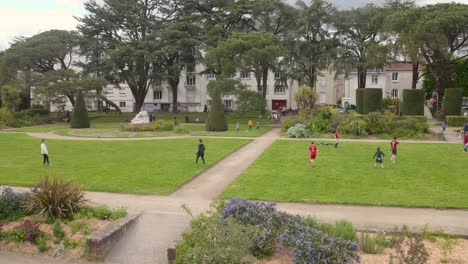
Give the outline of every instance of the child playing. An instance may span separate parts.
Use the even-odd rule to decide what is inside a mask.
[[[340,140],[339,134],[337,130],[335,130],[335,134],[334,135],[336,144],[335,142],[335,148],[337,148],[339,143],[339,138]]]
[[[397,150],[397,146],[400,142],[399,143],[399,138],[395,137],[394,138],[391,142],[391,147],[392,155],[390,160],[394,163],[396,163]]]
[[[237,123],[235,129],[236,127],[236,134],[238,134],[240,130],[240,126],[239,122]]]
[[[376,152],[373,157],[376,161],[374,167],[376,168],[379,163],[381,164],[381,168],[383,169],[384,168],[383,161],[383,156],[385,156],[385,155],[382,151],[381,153],[380,147],[378,147]]]
[[[317,154],[318,150],[316,145],[315,145],[314,141],[312,141],[310,146],[308,150],[310,151],[310,159],[312,167],[315,167],[316,164],[315,161]]]

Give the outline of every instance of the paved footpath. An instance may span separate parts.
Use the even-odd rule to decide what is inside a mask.
[[[182,209],[181,205],[187,205],[195,216],[208,210],[213,199],[217,198],[228,185],[234,180],[264,152],[275,140],[279,139],[279,129],[275,128],[260,137],[256,138],[251,142],[208,169],[168,196],[156,196],[106,193],[88,192],[86,196],[92,204],[99,205],[104,204],[114,207],[126,206],[129,212],[142,212],[140,218],[128,231],[125,236],[111,251],[105,262],[122,264],[139,263],[167,263],[167,248],[172,248],[180,239],[183,232],[189,228],[190,216]],[[396,226],[406,225],[411,229],[416,231],[423,229],[427,224],[431,231],[440,228],[450,233],[468,236],[468,226],[465,221],[468,217],[468,210],[448,210],[384,207],[329,205],[319,205],[288,203],[279,203],[276,208],[289,213],[316,217],[319,221],[331,223],[343,219],[349,220],[360,230],[381,230],[390,231]],[[18,263],[35,264],[58,263],[76,264],[88,263],[84,260],[74,261],[57,261],[46,258],[22,256],[0,252],[0,264],[7,263]],[[14,188],[19,191],[26,191],[26,188]]]

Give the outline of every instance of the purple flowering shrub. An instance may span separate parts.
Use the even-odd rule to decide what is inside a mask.
[[[23,207],[24,200],[29,197],[29,193],[19,193],[15,192],[10,188],[5,188],[0,195],[0,220],[7,221],[15,221],[27,215]]]
[[[358,252],[359,247],[357,243],[337,238],[331,237],[324,233],[316,229],[307,226],[299,216],[293,216],[276,210],[273,204],[257,203],[250,202],[246,200],[236,198],[231,200],[226,204],[222,213],[222,218],[225,219],[232,217],[236,219],[241,223],[256,226],[260,231],[252,247],[253,255],[260,256],[275,252],[275,248],[286,248],[290,250],[294,259],[295,263],[319,264],[346,264],[359,263],[360,259]]]

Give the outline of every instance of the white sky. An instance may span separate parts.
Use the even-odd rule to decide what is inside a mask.
[[[44,31],[55,29],[71,30],[76,28],[77,22],[74,16],[82,16],[84,13],[83,3],[87,0],[0,0],[0,51],[9,47],[12,40],[18,36],[24,36],[29,37]],[[340,8],[348,8],[360,6],[372,2],[378,4],[385,2],[385,0],[328,0]],[[449,0],[415,0],[420,5],[446,2],[453,2]],[[468,4],[468,0],[455,0],[458,2]],[[294,4],[297,0],[286,0],[290,3]]]

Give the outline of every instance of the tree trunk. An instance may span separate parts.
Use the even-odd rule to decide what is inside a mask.
[[[172,95],[173,111],[174,113],[177,112],[178,108],[178,88],[180,80],[180,78],[175,78],[174,80],[170,80],[169,82],[170,88],[171,86]]]
[[[146,97],[146,94],[142,95],[143,94],[139,91],[137,96],[135,96],[135,103],[133,108],[133,112],[135,113],[139,113],[140,112],[142,107],[143,107],[144,101]]]
[[[417,84],[419,79],[419,63],[413,63],[412,66],[412,89],[416,89],[417,88]]]
[[[310,69],[309,84],[308,82],[309,87],[315,89],[316,91],[316,69],[317,68],[313,67]]]
[[[262,76],[259,76],[255,75],[256,80],[257,84],[257,91],[260,92],[262,91]]]
[[[360,68],[358,68],[358,88],[366,88],[366,75],[367,73],[366,69]]]
[[[121,113],[121,109],[116,104],[105,97],[99,94],[97,96],[99,101],[100,100],[101,100],[112,106],[117,112]]]
[[[270,68],[266,67],[263,69],[262,78],[262,95],[264,100],[266,100],[266,95],[268,87],[267,85],[268,79],[268,73],[269,69]]]
[[[66,95],[73,107],[75,106],[75,99],[73,95],[69,94],[67,95]]]

